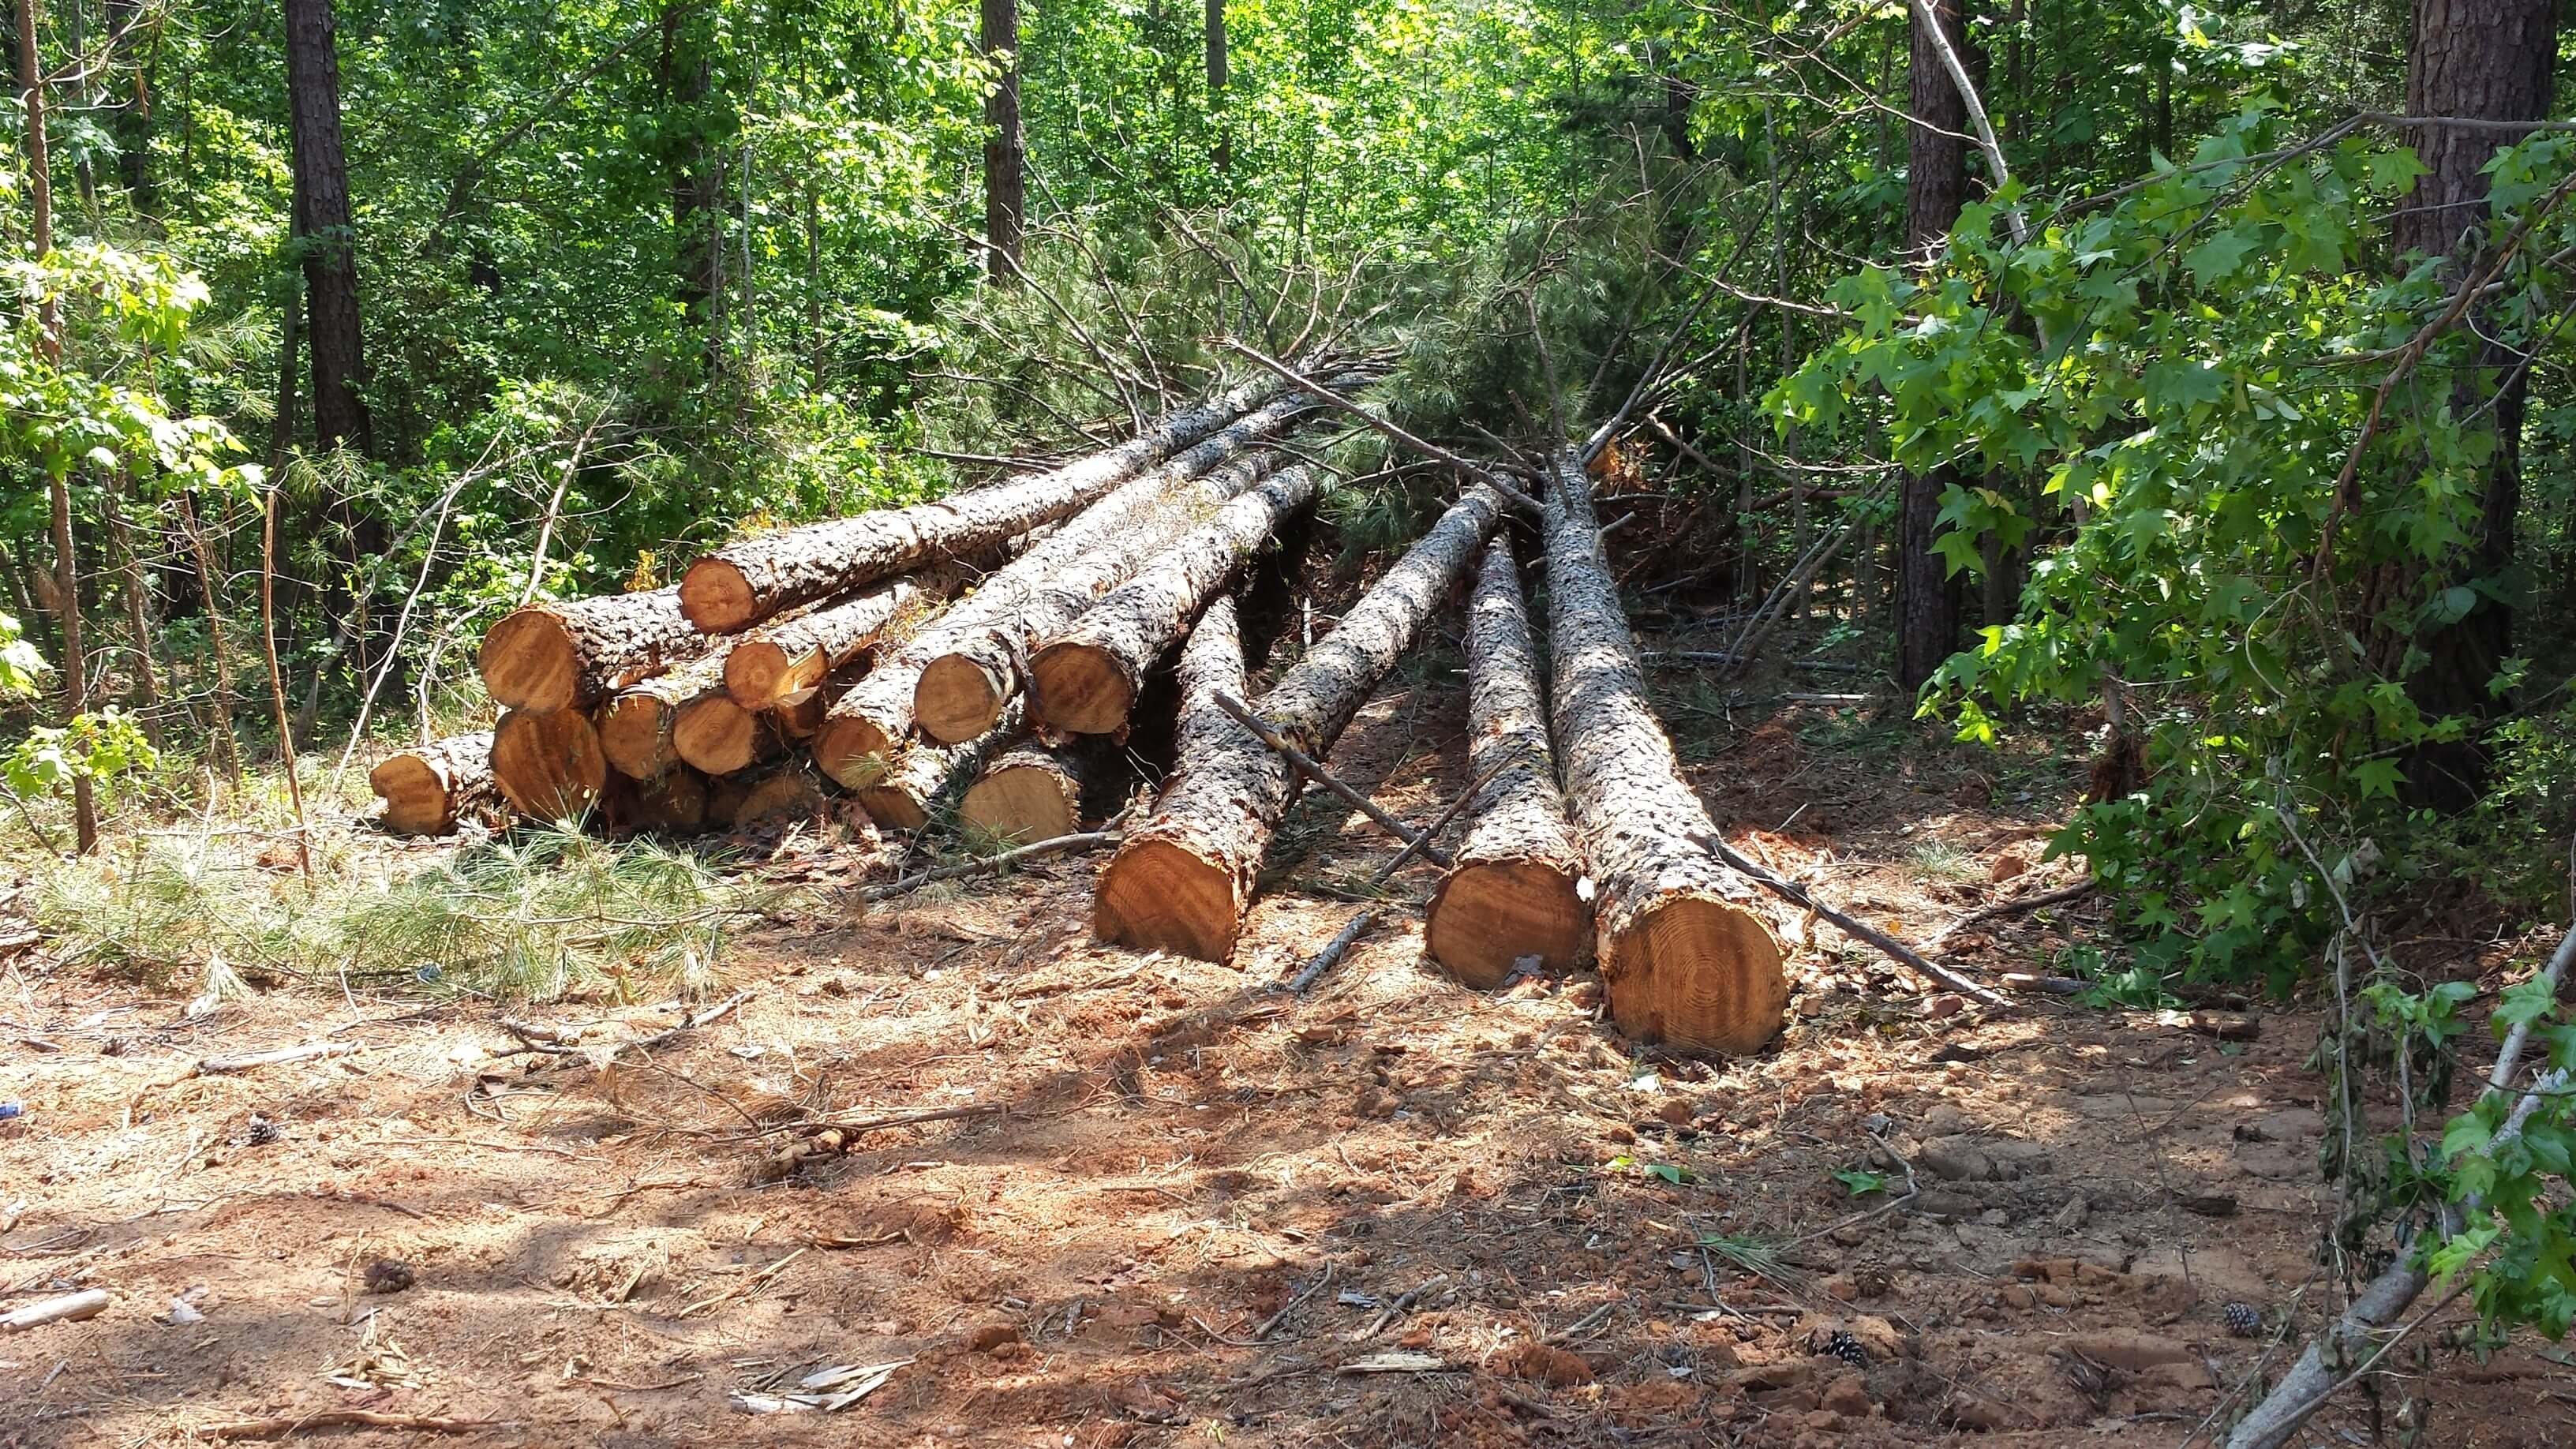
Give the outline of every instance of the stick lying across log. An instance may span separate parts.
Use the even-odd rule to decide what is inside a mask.
[[[1044,474],[910,508],[882,510],[733,543],[693,562],[678,587],[680,604],[697,627],[712,634],[738,631],[796,604],[822,599],[927,561],[971,553],[1075,512],[1169,455],[1207,437],[1241,417],[1270,387],[1248,384],[1199,406],[1172,414],[1127,443]]]
[[[1124,729],[1149,669],[1282,524],[1313,501],[1318,487],[1315,472],[1302,464],[1286,468],[1255,489],[1228,502],[1209,520],[1083,612],[1078,621],[1040,646],[1031,657],[1032,688],[1040,716],[1049,729],[1088,734],[1112,734]]]
[[[1096,745],[1077,743],[1051,745],[1032,740],[1004,750],[966,791],[959,810],[961,820],[1000,839],[1028,842],[1078,833],[1087,798],[1099,794],[1099,782],[1110,762]]]
[[[707,642],[681,612],[677,590],[668,589],[535,605],[514,611],[488,629],[479,656],[479,670],[491,697],[508,708],[544,711],[583,708],[704,651]]]
[[[1694,841],[1718,833],[1704,806],[1681,777],[1674,753],[1648,702],[1636,649],[1600,544],[1588,477],[1571,458],[1561,461],[1547,513],[1548,580],[1553,652],[1552,711],[1567,796],[1597,888],[1595,939],[1612,1015],[1621,1030],[1637,1040],[1691,1050],[1752,1052],[1778,1031],[1788,998],[1778,943],[1756,905],[1756,888]]]
[[[503,714],[494,732],[491,765],[496,786],[517,814],[543,820],[576,821],[598,801],[608,782],[609,767],[590,719],[577,709],[547,711],[515,710]]]
[[[930,602],[932,594],[911,581],[899,581],[849,601],[762,629],[740,639],[726,655],[722,681],[734,701],[746,709],[772,709],[798,701],[820,687],[832,672],[872,646],[889,626]]]
[[[1590,908],[1577,891],[1583,870],[1556,778],[1526,607],[1508,539],[1499,536],[1487,546],[1471,603],[1468,629],[1470,764],[1480,774],[1498,770],[1477,794],[1473,824],[1427,908],[1425,931],[1426,952],[1467,986],[1484,991],[1502,985],[1521,958],[1538,957],[1542,970],[1563,971],[1575,963],[1590,928]]]
[[[1286,734],[1229,693],[1220,692],[1215,699],[1220,709],[1287,762],[1298,777],[1325,788],[1406,846],[1408,853],[1419,853],[1445,869],[1453,863],[1452,858],[1434,843],[1431,832],[1417,830],[1377,805],[1364,793],[1335,776],[1317,760],[1298,747]]]
[[[1102,875],[1095,903],[1095,931],[1106,939],[1221,961],[1231,953],[1251,898],[1254,867],[1294,794],[1295,776],[1284,758],[1224,715],[1214,695],[1239,687],[1240,658],[1235,685],[1212,688],[1203,703],[1225,727],[1202,730],[1197,702],[1185,727],[1179,767],[1145,822],[1134,829]],[[1481,485],[1462,498],[1348,611],[1341,624],[1263,697],[1257,709],[1306,755],[1319,761],[1466,570],[1497,524],[1502,500]],[[1197,638],[1183,660],[1185,689],[1199,683],[1187,675]]]
[[[1722,862],[1790,902],[1815,913],[1855,940],[1863,941],[1937,985],[1991,1006],[2009,1006],[2007,999],[1929,959],[1904,942],[1818,900],[1809,891],[1736,852],[1716,836],[1693,837]]]
[[[387,829],[406,835],[444,835],[450,833],[462,817],[499,806],[490,765],[492,733],[487,731],[437,741],[389,757],[369,772],[370,789],[384,802],[383,821]]]

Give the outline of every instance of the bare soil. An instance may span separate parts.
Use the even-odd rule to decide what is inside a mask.
[[[173,1444],[226,1422],[347,1410],[491,1423],[479,1429],[309,1427],[304,1435],[368,1444],[1280,1445],[2186,1443],[2337,1297],[2313,1250],[2332,1202],[2318,1183],[2314,1017],[2298,1009],[2219,1018],[2032,1005],[2001,1013],[1932,993],[1826,926],[1786,920],[1798,980],[1788,1032],[1759,1057],[1703,1064],[1638,1053],[1598,1021],[1599,983],[1583,976],[1473,995],[1425,966],[1415,916],[1393,916],[1303,1001],[1270,993],[1356,909],[1335,897],[1390,852],[1368,825],[1310,797],[1285,831],[1275,879],[1230,967],[1098,947],[1088,937],[1089,858],[747,933],[728,967],[739,1009],[642,1054],[607,1048],[674,1023],[674,1008],[579,1001],[514,1014],[579,1036],[570,1051],[527,1050],[490,1003],[291,990],[186,1022],[176,1000],[48,966],[39,947],[0,969],[0,1095],[25,1107],[0,1135],[0,1310],[90,1285],[114,1295],[103,1316],[0,1337],[0,1446]],[[2081,782],[2081,759],[1951,752],[1882,711],[1723,694],[1675,677],[1665,713],[1731,838],[1850,909],[1920,940],[1977,905],[2073,880],[2038,854]],[[2538,1342],[2480,1361],[2441,1349],[2436,1325],[2377,1414],[2357,1396],[2317,1422],[2318,1440],[2422,1423],[2438,1445],[2576,1444],[2576,1371]],[[1435,652],[1389,681],[1333,762],[1422,819],[1463,782],[1463,683]],[[1951,938],[1950,955],[1985,969],[2041,970],[2091,929],[2078,907]],[[199,1058],[320,1040],[355,1053],[191,1079]],[[818,1395],[882,1383],[834,1410],[784,1399],[829,1370]],[[920,1113],[937,1118],[817,1137],[810,1124]],[[2253,1337],[2229,1332],[2230,1303],[2263,1315]],[[1397,879],[1418,900],[1433,878],[1418,864]]]

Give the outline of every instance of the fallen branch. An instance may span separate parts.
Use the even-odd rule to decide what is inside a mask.
[[[1874,946],[1883,953],[1943,987],[1991,1006],[2009,1006],[2007,998],[1934,962],[1895,937],[1822,903],[1803,887],[1780,876],[1732,849],[1722,840],[1712,835],[1692,837],[1726,864],[1785,899],[1825,919],[1848,936]]]
[[[1220,709],[1243,725],[1298,772],[1364,813],[1368,818],[1424,858],[1446,870],[1454,863],[1448,853],[1430,843],[1428,833],[1417,831],[1378,806],[1363,793],[1329,773],[1322,764],[1300,750],[1277,729],[1231,695],[1220,691],[1213,698]]]
[[[204,1058],[195,1063],[187,1074],[190,1078],[241,1073],[263,1067],[314,1059],[336,1058],[353,1054],[360,1050],[359,1044],[351,1042],[310,1042],[295,1046],[237,1056]]]
[[[934,868],[887,884],[866,888],[860,896],[863,903],[873,903],[918,890],[934,883],[1004,870],[1022,861],[1043,856],[1117,845],[1122,836],[1116,830],[1061,835],[973,861]]]
[[[1299,996],[1304,995],[1318,979],[1338,963],[1356,941],[1382,914],[1384,906],[1373,905],[1356,914],[1287,984],[1284,990]]]
[[[194,1437],[231,1440],[283,1438],[315,1428],[387,1428],[429,1433],[467,1433],[520,1427],[523,1421],[462,1419],[350,1409],[324,1409],[297,1416],[234,1421],[200,1426],[190,1431]]]
[[[1935,945],[1960,931],[1979,924],[2081,899],[2098,889],[2098,884],[2090,879],[2074,885],[2033,895],[1995,902],[1968,912],[1952,922],[1935,935],[1930,943]]]
[[[1255,1329],[1251,1339],[1257,1343],[1265,1339],[1298,1307],[1330,1284],[1335,1277],[1336,1264],[1327,1262],[1321,1275],[1303,1290],[1293,1295],[1290,1300]]]
[[[57,1322],[76,1322],[85,1320],[104,1312],[111,1302],[111,1296],[106,1289],[92,1289],[42,1300],[0,1315],[0,1333],[15,1333]]]

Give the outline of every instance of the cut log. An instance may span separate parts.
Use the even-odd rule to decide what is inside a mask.
[[[747,780],[743,797],[732,809],[730,828],[743,829],[765,822],[814,817],[825,809],[827,801],[819,782],[802,761],[788,761]]]
[[[1255,865],[1294,796],[1295,777],[1282,757],[1217,709],[1211,697],[1206,705],[1222,725],[1202,729],[1196,713],[1185,726],[1179,764],[1147,819],[1131,831],[1103,874],[1095,901],[1095,930],[1101,937],[1142,949],[1166,949],[1217,962],[1229,957],[1251,900]],[[1261,699],[1256,709],[1304,753],[1320,760],[1470,565],[1498,522],[1502,500],[1480,485],[1457,503],[1351,607],[1339,625]]]
[[[1311,503],[1318,487],[1313,471],[1301,464],[1284,469],[1255,489],[1228,502],[1208,522],[1177,541],[1159,557],[1084,611],[1078,621],[1043,644],[1030,658],[1036,708],[1047,728],[1071,733],[1114,734],[1125,729],[1149,668],[1287,519]]]
[[[913,830],[924,828],[940,801],[975,779],[995,756],[1021,741],[1027,734],[1025,701],[1014,700],[991,730],[970,740],[954,744],[913,743],[900,750],[888,771],[858,792],[859,804],[880,827]]]
[[[490,762],[495,784],[515,812],[542,820],[577,821],[598,801],[608,782],[609,768],[590,719],[578,710],[515,710],[504,714],[495,728]]]
[[[687,766],[677,766],[650,780],[627,781],[618,799],[627,829],[677,836],[700,834],[707,826],[708,778]]]
[[[730,830],[737,824],[744,803],[748,798],[753,782],[734,777],[712,777],[708,779],[704,820],[709,830]]]
[[[681,612],[677,590],[667,589],[536,605],[511,612],[486,631],[478,666],[490,696],[507,708],[541,711],[584,708],[705,651],[708,642]]]
[[[1702,803],[1683,779],[1670,741],[1652,713],[1637,652],[1601,547],[1588,478],[1570,459],[1560,465],[1547,513],[1547,554],[1552,654],[1552,715],[1569,804],[1596,887],[1596,944],[1613,1020],[1632,1039],[1689,1050],[1748,1053],[1770,1039],[1781,1026],[1787,995],[1779,945],[1757,903],[1757,888],[1690,839],[1718,833]]]
[[[735,702],[747,709],[774,709],[808,700],[833,672],[856,658],[877,642],[883,633],[933,602],[933,593],[909,580],[900,581],[846,602],[764,628],[739,640],[726,656],[722,681]]]
[[[613,768],[637,781],[656,779],[683,760],[674,739],[676,724],[686,706],[711,694],[724,697],[725,649],[721,648],[658,676],[622,689],[602,707],[595,719],[601,750]]]
[[[1482,990],[1500,986],[1523,958],[1536,958],[1542,970],[1561,971],[1573,965],[1588,933],[1591,911],[1576,889],[1583,870],[1556,778],[1527,611],[1508,538],[1498,537],[1487,547],[1471,603],[1468,628],[1470,765],[1475,778],[1496,770],[1467,809],[1473,823],[1427,909],[1425,933],[1426,952],[1467,986]]]
[[[1111,762],[1097,745],[1074,742],[1051,745],[1032,740],[1003,751],[965,792],[960,808],[961,820],[998,838],[1022,843],[1078,833],[1089,802],[1097,798]]]
[[[693,562],[678,587],[681,608],[707,633],[737,632],[796,604],[822,599],[924,563],[985,548],[1086,507],[1142,470],[1234,422],[1272,389],[1250,383],[1199,406],[1171,414],[1128,442],[1050,472],[962,494],[940,502],[871,512],[732,543]]]
[[[891,765],[900,745],[915,730],[915,694],[925,667],[958,640],[1008,621],[1049,577],[1099,550],[1123,545],[1144,528],[1160,528],[1162,538],[1175,537],[1189,525],[1171,504],[1177,483],[1205,475],[1258,442],[1279,435],[1305,414],[1303,398],[1290,398],[1259,409],[1155,469],[1123,485],[991,577],[978,591],[929,624],[903,647],[880,659],[869,676],[832,707],[814,742],[815,761],[827,774],[853,789],[866,786]]]
[[[384,802],[383,821],[387,829],[406,835],[443,835],[451,832],[462,817],[499,806],[490,764],[493,735],[487,731],[440,740],[393,756],[374,767],[368,776],[371,789]]]
[[[690,697],[677,708],[672,730],[673,747],[682,761],[710,775],[727,775],[777,758],[786,748],[786,738],[770,712],[745,710],[719,685]]]

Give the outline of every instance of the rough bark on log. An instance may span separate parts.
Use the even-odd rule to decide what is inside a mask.
[[[1574,964],[1588,932],[1591,911],[1576,888],[1584,870],[1556,778],[1527,610],[1508,538],[1488,543],[1471,604],[1468,630],[1470,766],[1477,778],[1498,767],[1468,809],[1474,822],[1428,906],[1425,928],[1426,952],[1471,988],[1492,989],[1508,978],[1518,960],[1535,956],[1543,969],[1561,971]]]
[[[747,709],[775,709],[805,700],[835,671],[874,645],[887,629],[930,603],[935,592],[905,579],[834,606],[764,628],[739,640],[727,655],[723,672],[724,685],[736,703]]]
[[[517,814],[545,820],[576,821],[595,804],[607,786],[609,769],[590,719],[579,710],[514,710],[504,714],[495,728],[490,762],[496,786]]]
[[[954,744],[915,743],[901,750],[886,774],[858,791],[859,803],[880,827],[913,830],[924,828],[939,801],[975,778],[995,755],[1022,740],[1027,732],[1025,701],[1013,700],[993,728],[972,739]]]
[[[693,562],[678,587],[681,605],[699,628],[710,633],[735,633],[798,603],[822,599],[925,562],[982,549],[1083,508],[1162,459],[1213,434],[1242,416],[1270,387],[1247,384],[1199,406],[1171,414],[1128,442],[1050,472],[928,504],[870,512],[729,544]]]
[[[950,640],[1003,621],[1026,603],[1035,587],[1056,572],[1164,516],[1175,485],[1219,467],[1237,452],[1282,432],[1305,414],[1303,398],[1290,398],[1255,411],[1146,474],[1124,484],[987,580],[983,586],[878,663],[869,676],[834,705],[813,744],[818,767],[845,786],[862,789],[889,768],[916,724],[913,700],[925,666],[947,651]],[[1166,537],[1187,525],[1174,517]]]
[[[998,838],[1024,843],[1078,833],[1089,802],[1096,798],[1109,763],[1098,748],[1076,742],[1051,745],[1032,740],[1003,751],[965,792],[960,808],[960,819]]]
[[[1318,488],[1313,471],[1301,464],[1284,469],[1255,489],[1228,502],[1208,522],[1174,543],[1164,554],[1092,605],[1071,627],[1057,633],[1030,657],[1035,706],[1047,728],[1082,734],[1114,734],[1125,728],[1149,668],[1287,519],[1311,503]]]
[[[1631,1038],[1691,1050],[1751,1052],[1777,1033],[1787,1001],[1780,947],[1757,905],[1756,888],[1689,838],[1718,834],[1705,808],[1681,776],[1672,745],[1651,710],[1636,649],[1600,544],[1588,479],[1578,463],[1561,462],[1546,516],[1552,651],[1552,717],[1568,800],[1596,886],[1596,944],[1613,1019]]]
[[[830,706],[868,673],[867,657],[862,653],[825,677],[821,687],[803,691],[791,702],[772,707],[764,713],[788,741],[810,741],[821,728]]]
[[[676,723],[687,705],[712,693],[723,696],[726,651],[721,645],[716,651],[619,691],[594,717],[602,752],[616,770],[638,781],[654,780],[682,761],[674,738]]]
[[[508,614],[488,630],[479,653],[479,669],[490,695],[504,707],[539,711],[583,708],[703,652],[709,643],[682,614],[676,589],[667,589],[533,605]]]
[[[949,743],[983,732],[1027,682],[1025,664],[1034,648],[1077,621],[1088,608],[1189,532],[1193,525],[1258,484],[1277,462],[1276,455],[1265,450],[1232,459],[1173,491],[1158,507],[1047,576],[1029,584],[1016,608],[980,627],[943,631],[947,649],[925,664],[915,689],[914,709],[921,730],[934,739]]]
[[[1251,897],[1255,865],[1294,795],[1295,777],[1284,759],[1216,707],[1211,696],[1205,706],[1218,723],[1205,729],[1195,713],[1185,727],[1179,765],[1148,818],[1131,832],[1103,873],[1095,902],[1095,930],[1101,937],[1144,949],[1167,949],[1218,962],[1230,956]],[[1257,709],[1299,749],[1320,760],[1468,567],[1496,526],[1503,501],[1481,485],[1460,500],[1352,606],[1340,624],[1262,698]]]
[[[490,763],[493,734],[487,731],[440,740],[393,756],[374,767],[368,776],[371,789],[384,802],[383,821],[387,829],[406,835],[443,835],[451,832],[462,817],[498,805]]]

